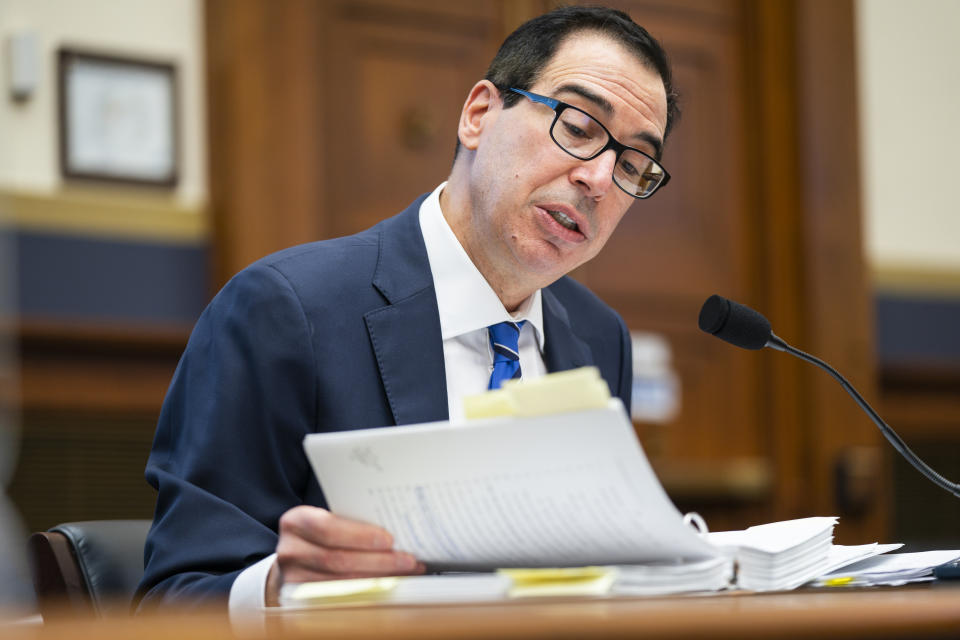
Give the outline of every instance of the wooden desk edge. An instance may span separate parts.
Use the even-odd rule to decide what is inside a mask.
[[[665,638],[825,638],[929,638],[960,637],[960,588],[941,587],[810,590],[786,593],[627,598],[561,598],[490,603],[431,605],[382,605],[290,611],[266,616],[253,624],[232,626],[223,611],[185,614],[166,613],[136,618],[105,620],[66,620],[31,629],[13,629],[7,637],[46,640],[117,640],[134,637],[147,640],[173,638],[177,640],[280,637],[287,638],[401,639],[464,638],[613,638],[642,636]]]

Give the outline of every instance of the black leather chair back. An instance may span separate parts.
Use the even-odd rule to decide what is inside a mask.
[[[38,604],[45,619],[62,614],[101,616],[129,615],[131,602],[136,588],[143,574],[143,558],[144,546],[151,520],[107,520],[66,523],[56,526],[47,531],[33,534],[28,543]]]

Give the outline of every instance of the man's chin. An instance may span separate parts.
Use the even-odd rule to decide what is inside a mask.
[[[529,275],[531,281],[539,283],[537,288],[542,288],[554,282],[583,264],[583,260],[575,260],[570,256],[561,255],[563,251],[551,245],[552,250],[547,252],[537,252],[523,256],[521,262],[524,272]]]

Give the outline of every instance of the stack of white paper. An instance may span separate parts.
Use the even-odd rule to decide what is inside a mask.
[[[542,569],[506,569],[496,572],[354,579],[284,585],[279,601],[286,608],[321,607],[346,607],[376,604],[423,604],[500,601],[518,598],[570,596],[657,595],[702,591],[712,591],[729,588],[732,577],[732,562],[723,556],[700,561],[682,562],[660,562],[643,565]]]
[[[828,568],[834,528],[837,522],[837,517],[815,517],[773,523],[751,527],[743,531],[720,532],[706,534],[705,539],[736,560],[737,570],[736,582],[740,588],[758,591],[781,590],[793,589],[822,575]]]
[[[815,584],[819,586],[859,586],[888,585],[897,586],[910,582],[933,580],[933,568],[937,566],[960,558],[960,550],[940,550],[923,552],[892,554],[873,557],[849,565],[820,577]]]
[[[280,596],[280,604],[286,608],[317,607],[339,607],[389,603],[399,604],[455,603],[496,601],[506,599],[512,582],[508,576],[497,573],[478,573],[354,579],[326,581],[283,585]]]
[[[872,543],[870,544],[852,546],[836,545],[831,546],[828,558],[828,565],[823,574],[825,574],[836,571],[840,569],[869,558],[896,550],[902,547],[903,543],[884,544]]]
[[[698,561],[649,563],[642,565],[626,565],[617,567],[617,577],[612,588],[612,593],[623,595],[655,595],[702,591],[713,591],[729,588],[733,577],[733,562],[727,557],[716,557]]]
[[[536,383],[518,384],[479,403],[474,414],[498,415],[461,424],[446,422],[308,435],[303,444],[332,511],[342,516],[379,525],[392,533],[397,549],[412,553],[432,570],[481,571],[505,568],[542,569],[522,580],[513,577],[512,592],[547,593],[572,592],[594,594],[611,588],[614,593],[671,593],[722,589],[729,586],[735,560],[738,588],[764,591],[796,588],[845,563],[880,550],[860,549],[831,559],[831,540],[836,518],[807,518],[751,527],[744,531],[702,534],[690,527],[670,500],[647,461],[622,403],[601,393],[583,393],[583,388],[606,387],[596,371],[573,371],[542,378]],[[433,597],[431,589],[491,597],[504,589],[501,580],[487,577],[471,581],[405,581],[393,585],[357,586],[364,598],[388,597],[395,601]],[[297,601],[354,596],[319,587],[301,592]],[[570,567],[587,567],[582,572],[556,572]],[[543,415],[556,406],[567,411]]]

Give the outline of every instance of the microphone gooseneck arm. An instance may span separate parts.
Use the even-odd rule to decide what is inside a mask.
[[[931,481],[955,496],[960,497],[960,484],[949,481],[922,461],[884,421],[843,376],[824,361],[791,346],[772,332],[770,323],[763,315],[751,308],[718,295],[712,295],[706,300],[701,309],[698,321],[701,330],[742,348],[754,350],[770,348],[791,354],[824,370],[837,380],[846,391],[877,426],[889,442],[910,464]]]
[[[854,387],[837,371],[825,362],[818,358],[793,347],[771,332],[769,340],[765,346],[773,349],[791,354],[822,369],[832,376],[867,414],[894,448],[916,469],[934,483],[956,496],[960,498],[960,484],[951,482],[933,469],[917,456],[902,439],[879,415],[866,401]]]

